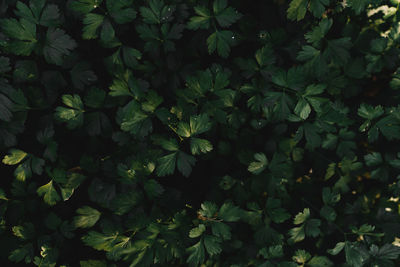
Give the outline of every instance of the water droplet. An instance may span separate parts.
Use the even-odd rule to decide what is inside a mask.
[[[99,6],[95,5],[92,7],[96,8]]]
[[[232,39],[235,39],[234,35],[233,37],[232,35]]]
[[[260,122],[258,122],[258,124],[260,127],[262,123]]]
[[[169,11],[171,11],[171,8],[166,9]]]

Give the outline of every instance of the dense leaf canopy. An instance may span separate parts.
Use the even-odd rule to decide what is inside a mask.
[[[0,266],[214,266],[245,267],[400,266],[400,222],[399,209],[400,185],[400,2],[396,0],[273,0],[267,1],[211,0],[0,0],[0,151],[1,155],[0,212]]]

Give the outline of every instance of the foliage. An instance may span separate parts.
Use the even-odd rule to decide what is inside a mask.
[[[400,222],[399,209],[400,187],[400,20],[399,1],[355,0],[340,1],[320,0],[229,1],[225,0],[68,0],[2,0],[0,4],[0,151],[1,155],[0,214],[0,261],[5,266],[255,266],[259,267],[318,266],[400,266]]]

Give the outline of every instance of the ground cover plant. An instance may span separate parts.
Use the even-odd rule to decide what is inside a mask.
[[[256,266],[261,267],[316,266],[399,266],[400,242],[400,145],[400,18],[399,1],[357,0],[272,0],[268,1],[212,0],[0,0],[0,156],[2,160],[0,186],[0,266]]]

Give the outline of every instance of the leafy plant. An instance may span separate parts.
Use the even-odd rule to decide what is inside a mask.
[[[400,22],[398,1],[349,0],[345,1],[309,0],[240,1],[236,0],[154,0],[144,1],[122,0],[5,0],[0,2],[0,151],[1,155],[0,214],[0,261],[5,266],[23,265],[34,266],[302,266],[399,266],[400,242],[399,198],[400,194],[400,90]]]

